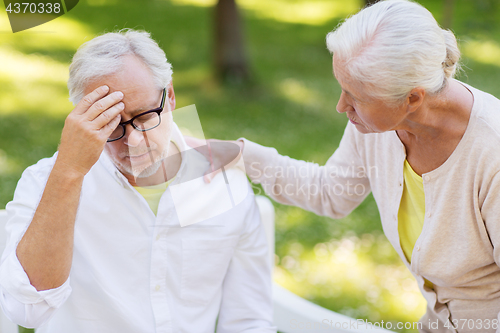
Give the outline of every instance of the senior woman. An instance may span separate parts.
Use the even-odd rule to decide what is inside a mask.
[[[323,167],[279,155],[275,149],[264,147],[244,139],[236,142],[242,147],[246,171],[253,182],[262,184],[267,194],[280,203],[298,206],[318,214],[338,218],[346,216],[372,192],[378,206],[385,234],[401,258],[413,274],[428,305],[426,314],[421,320],[424,332],[497,332],[500,307],[500,156],[500,101],[488,94],[453,79],[460,55],[455,37],[451,32],[440,28],[430,12],[417,3],[401,0],[387,0],[366,8],[350,18],[327,36],[327,47],[333,55],[333,73],[343,89],[336,110],[350,118],[339,147]]]

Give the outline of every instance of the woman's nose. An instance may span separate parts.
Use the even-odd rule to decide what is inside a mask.
[[[354,111],[354,108],[347,101],[345,92],[342,92],[336,107],[337,112],[342,113],[344,113],[348,111]]]

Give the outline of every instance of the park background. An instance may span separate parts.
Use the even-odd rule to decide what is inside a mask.
[[[298,159],[324,164],[337,147],[347,121],[346,117],[337,113],[335,107],[341,91],[332,74],[331,57],[325,46],[325,36],[343,19],[359,10],[365,3],[361,0],[236,0],[243,34],[243,42],[249,73],[249,80],[231,79],[219,80],[214,69],[215,0],[81,0],[77,6],[67,14],[41,26],[12,34],[3,3],[0,10],[0,209],[12,199],[16,184],[25,168],[56,151],[65,117],[73,108],[69,101],[66,84],[71,57],[80,45],[101,33],[127,28],[143,29],[149,31],[165,52],[174,69],[173,79],[178,107],[196,104],[206,137],[229,139],[244,137],[264,145],[276,147],[280,153]],[[371,321],[414,322],[425,312],[425,303],[412,276],[395,253],[383,234],[375,202],[371,196],[348,217],[338,220],[321,217],[297,208],[274,204],[277,212],[275,281],[297,294],[324,307],[346,315]],[[463,70],[458,79],[500,98],[500,0],[422,0],[418,1],[431,11],[439,22],[451,28],[458,37],[463,56]]]

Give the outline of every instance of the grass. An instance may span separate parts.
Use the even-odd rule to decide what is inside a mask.
[[[174,68],[174,82],[178,107],[196,104],[206,137],[233,139],[243,136],[265,145],[276,147],[282,154],[323,164],[337,147],[346,123],[346,117],[336,113],[334,109],[341,90],[331,74],[331,58],[324,43],[326,34],[338,24],[339,20],[360,8],[360,0],[288,0],[239,0],[254,83],[243,86],[221,86],[212,79],[212,26],[213,0],[140,1],[82,0],[70,13],[44,25],[24,32],[11,34],[4,14],[0,15],[0,56],[3,60],[0,68],[0,208],[12,199],[16,183],[24,169],[41,158],[50,156],[56,151],[65,117],[72,107],[67,100],[67,67],[77,47],[97,34],[123,28],[136,28],[149,30],[165,51]],[[276,251],[278,264],[274,280],[300,295],[332,310],[372,321],[416,321],[423,313],[425,306],[412,278],[383,235],[375,202],[371,196],[348,217],[335,221],[296,208],[275,204],[277,210]],[[497,18],[499,5],[493,0],[456,0],[452,30],[460,37],[466,69],[459,79],[500,98],[500,87],[497,83],[500,73],[500,27]],[[439,21],[442,17],[443,1],[421,0],[422,4],[431,10]]]

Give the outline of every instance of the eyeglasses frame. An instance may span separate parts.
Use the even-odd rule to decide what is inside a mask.
[[[166,88],[163,88],[161,104],[160,107],[150,110],[144,112],[135,116],[129,120],[125,122],[120,123],[116,126],[121,126],[123,130],[121,136],[117,138],[113,139],[107,139],[107,142],[113,142],[121,139],[125,136],[126,130],[126,125],[130,124],[134,129],[143,132],[151,130],[157,127],[161,124],[161,118],[160,113],[163,111],[165,103],[166,92]],[[146,129],[141,129],[134,125],[133,121],[136,119],[149,113],[157,113],[159,118],[159,121],[157,125],[153,127]]]

